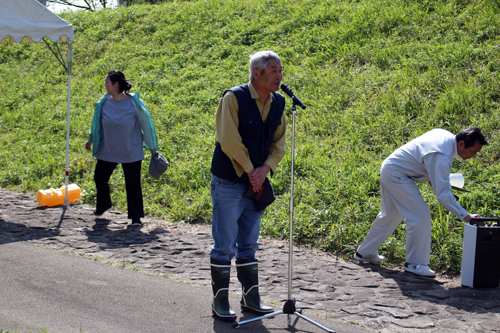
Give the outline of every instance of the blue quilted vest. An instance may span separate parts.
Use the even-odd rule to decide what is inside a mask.
[[[254,98],[252,99],[248,85],[244,84],[230,89],[235,95],[238,101],[239,109],[238,113],[239,123],[238,131],[242,139],[244,146],[248,149],[250,160],[255,168],[262,166],[267,159],[273,135],[280,124],[285,105],[285,98],[279,93],[272,93],[272,102],[268,117],[264,123]],[[243,184],[249,184],[248,176],[245,172],[241,177],[238,177],[231,161],[222,150],[219,143],[217,141],[213,156],[211,170],[212,174],[220,178],[230,181]]]

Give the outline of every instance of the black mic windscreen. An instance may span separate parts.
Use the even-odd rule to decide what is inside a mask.
[[[299,106],[303,109],[307,108],[306,107],[300,100],[292,91],[286,84],[282,84],[281,87],[282,91],[286,93],[294,102],[295,104]]]
[[[293,94],[294,95],[290,88],[285,84],[282,84],[281,87],[282,91],[286,93],[289,97],[293,98]]]

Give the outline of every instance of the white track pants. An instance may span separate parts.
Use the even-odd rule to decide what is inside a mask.
[[[431,215],[428,207],[421,195],[417,186],[412,179],[388,165],[383,165],[381,169],[380,179],[381,187],[381,208],[367,236],[357,251],[362,255],[370,255],[378,253],[378,249],[382,244],[394,231],[401,221],[404,221],[406,225],[406,262],[413,264],[430,264],[431,238],[431,230],[432,226]]]

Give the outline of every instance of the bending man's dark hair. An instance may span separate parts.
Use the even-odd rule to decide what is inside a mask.
[[[113,70],[108,72],[107,76],[114,85],[115,81],[119,83],[119,93],[123,92],[127,93],[132,87],[131,83],[127,80],[126,81],[125,76],[122,72],[115,70]]]
[[[476,141],[477,142],[482,145],[487,145],[488,143],[484,137],[484,136],[481,130],[477,127],[470,127],[468,128],[463,130],[456,134],[456,139],[457,143],[464,140],[465,146],[464,148],[469,148],[475,145]]]

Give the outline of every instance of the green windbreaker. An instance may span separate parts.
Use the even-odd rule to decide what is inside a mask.
[[[138,92],[129,94],[132,98],[135,105],[136,112],[143,137],[143,144],[144,148],[153,151],[158,151],[158,147],[157,138],[154,125],[151,117],[143,101],[139,97]],[[104,103],[108,95],[107,92],[97,103],[94,112],[94,114],[89,132],[89,140],[93,143],[92,156],[95,156],[98,150],[101,141],[102,135],[101,110]]]

